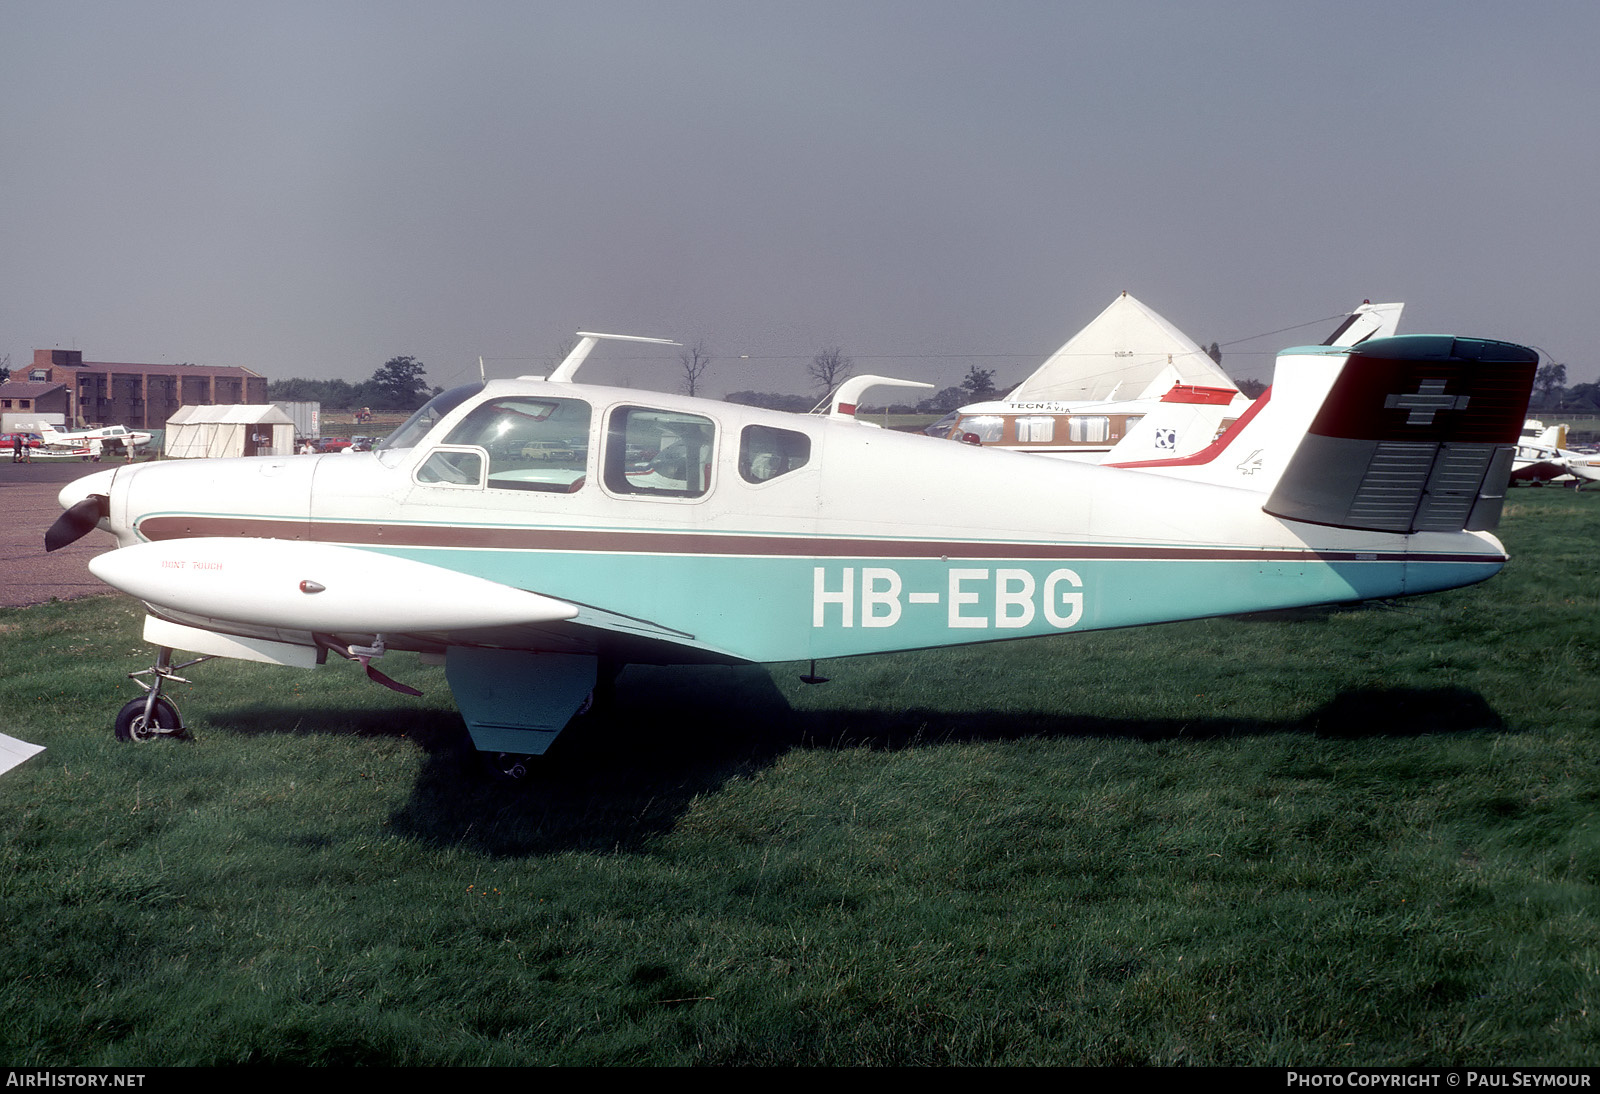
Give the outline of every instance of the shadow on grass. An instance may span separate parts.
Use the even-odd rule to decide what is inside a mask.
[[[300,707],[289,709],[272,705],[269,699],[244,707],[208,711],[208,719],[227,728],[228,732],[242,737],[339,736],[409,738],[426,752],[432,753],[452,747],[457,739],[465,736],[464,724],[458,712],[453,709],[403,706],[363,708],[332,708]]]
[[[1326,623],[1335,617],[1356,614],[1405,612],[1408,601],[1404,598],[1395,597],[1363,601],[1311,606],[1245,613],[1228,616],[1229,620],[1247,623]]]
[[[426,757],[408,800],[392,817],[393,830],[438,846],[466,846],[493,856],[525,856],[572,850],[631,851],[672,830],[696,796],[715,792],[732,777],[755,775],[795,748],[899,750],[938,744],[1072,737],[1153,741],[1306,733],[1342,738],[1504,730],[1504,721],[1479,694],[1461,687],[1349,689],[1304,717],[1279,720],[1219,716],[1149,720],[1029,711],[957,712],[924,709],[799,711],[792,708],[766,670],[758,667],[671,669],[633,668],[612,710],[587,716],[532,765],[529,777],[514,784],[492,778],[454,712],[403,708],[351,711],[301,711],[292,729],[284,712],[264,706],[218,716],[236,732],[254,734],[293,732],[404,736],[418,743]]]

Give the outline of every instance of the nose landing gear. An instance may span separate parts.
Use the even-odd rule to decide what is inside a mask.
[[[175,666],[171,664],[172,648],[160,646],[155,666],[128,675],[147,691],[145,696],[128,702],[117,714],[114,724],[114,732],[118,741],[144,743],[163,737],[188,737],[179,712],[173,701],[160,694],[163,683],[169,680],[184,683],[190,682],[174,672],[213,658],[208,654]],[[144,676],[152,676],[151,683],[138,678]]]

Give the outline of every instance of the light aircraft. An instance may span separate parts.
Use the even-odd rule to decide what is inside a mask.
[[[1204,350],[1151,308],[1124,292],[1004,399],[967,405],[928,428],[931,434],[968,443],[1093,462],[1134,458],[1141,452],[1168,457],[1187,456],[1206,446],[1243,413],[1251,401]],[[1404,304],[1362,301],[1323,344],[1349,346],[1394,333]]]
[[[39,429],[43,443],[49,447],[74,449],[74,454],[85,455],[91,451],[91,442],[100,441],[102,446],[113,445],[121,446],[129,444],[138,447],[148,444],[153,435],[147,432],[131,430],[121,425],[113,425],[65,433],[59,432],[49,422],[40,422]]]
[[[1180,458],[1194,453],[1213,441],[1238,418],[1248,401],[1235,390],[1176,384],[1165,395],[1142,406],[1140,416],[1130,420],[1121,439],[1103,457],[1103,462],[1124,465],[1145,460]],[[1404,303],[1373,304],[1368,299],[1355,309],[1321,345],[1355,347],[1373,338],[1394,335]]]
[[[1511,475],[1512,480],[1540,485],[1552,481],[1572,480],[1575,489],[1581,489],[1584,483],[1600,479],[1600,457],[1565,449],[1567,426],[1557,425],[1545,428],[1541,421],[1529,419],[1524,425],[1523,434],[1517,447]]]
[[[579,344],[551,375],[468,385],[438,395],[370,454],[200,460],[115,467],[67,484],[45,546],[54,550],[99,527],[120,545],[90,562],[96,576],[146,603],[145,639],[158,648],[146,692],[117,715],[117,736],[138,741],[182,731],[180,715],[160,688],[175,673],[174,650],[312,668],[331,656],[360,661],[376,681],[399,687],[371,665],[389,649],[413,650],[440,662],[474,743],[510,773],[544,750],[622,665],[806,661],[1415,594],[1475,583],[1497,573],[1507,556],[1493,535],[1538,356],[1509,342],[1417,335],[1283,351],[1274,384],[1223,438],[1193,456],[1114,468],[951,444],[820,416],[576,382],[575,371],[603,335],[581,332]]]

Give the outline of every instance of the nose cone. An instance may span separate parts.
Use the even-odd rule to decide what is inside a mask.
[[[58,502],[63,510],[71,509],[74,505],[93,495],[109,496],[112,480],[120,469],[113,468],[88,475],[68,483],[58,493]]]

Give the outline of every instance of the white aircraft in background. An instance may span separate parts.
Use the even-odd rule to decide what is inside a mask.
[[[72,432],[59,432],[49,422],[40,422],[39,430],[43,444],[47,447],[73,449],[74,455],[88,455],[91,450],[91,442],[100,441],[103,449],[112,446],[122,447],[128,444],[138,447],[148,444],[152,437],[152,433],[130,430],[120,425],[105,426]]]
[[[1116,450],[1118,459],[1189,456],[1211,442],[1249,406],[1251,401],[1204,350],[1151,308],[1124,292],[1004,399],[967,405],[928,428],[928,433],[972,444],[1096,462]],[[1349,346],[1394,333],[1403,303],[1373,305],[1364,300],[1324,344]],[[1160,409],[1155,422],[1146,419]]]
[[[1217,389],[1176,385],[1161,398],[1147,405],[1142,416],[1134,420],[1121,440],[1103,458],[1103,462],[1121,465],[1143,461],[1181,459],[1192,455],[1219,438],[1241,415],[1243,395]],[[1373,304],[1364,300],[1321,345],[1354,347],[1369,340],[1394,335],[1404,303]]]
[[[1557,425],[1546,428],[1541,421],[1531,419],[1526,422],[1516,452],[1511,475],[1512,480],[1541,485],[1550,481],[1572,480],[1575,488],[1581,489],[1585,482],[1600,480],[1600,455],[1585,454],[1565,449],[1568,426]]]
[[[582,333],[579,344],[553,374],[463,386],[437,396],[370,454],[197,460],[115,467],[67,484],[45,546],[54,550],[99,527],[119,544],[89,563],[97,577],[145,602],[145,638],[158,648],[146,693],[116,715],[117,736],[138,741],[181,732],[181,716],[161,690],[177,650],[312,668],[332,656],[361,662],[375,680],[397,687],[370,664],[394,648],[441,662],[473,742],[507,772],[521,772],[626,664],[789,662],[1011,639],[1429,592],[1483,581],[1503,567],[1506,552],[1493,535],[1537,362],[1535,351],[1508,343],[1434,335],[1369,340],[1358,347],[1299,347],[1278,357],[1275,384],[1218,443],[1188,459],[1117,468],[944,443],[834,417],[783,413],[719,401],[576,383],[575,371],[603,335]]]

